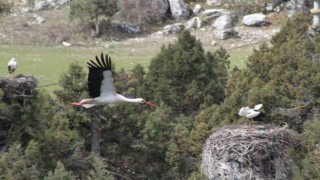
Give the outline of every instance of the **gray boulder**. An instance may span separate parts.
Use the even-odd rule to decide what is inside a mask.
[[[292,17],[299,12],[306,11],[307,9],[307,8],[304,3],[304,0],[292,0],[287,3],[286,2],[285,9],[287,13],[287,15],[290,19]]]
[[[237,33],[234,28],[234,24],[233,19],[230,15],[224,15],[217,18],[212,25],[212,26],[215,30],[214,31],[214,36],[219,39],[221,39],[223,40],[228,38],[237,34]]]
[[[204,10],[202,13],[203,15],[211,17],[218,17],[224,15],[230,14],[230,11],[229,11],[225,9],[206,9],[208,10]]]
[[[185,25],[185,29],[190,29],[194,28],[199,29],[202,27],[202,22],[200,18],[198,17],[193,17],[193,18],[186,22]]]
[[[168,0],[169,2],[171,13],[174,18],[185,18],[190,16],[189,7],[188,9],[188,4],[183,1],[185,0]]]
[[[247,15],[243,17],[242,24],[248,26],[261,26],[270,24],[266,21],[266,16],[260,13],[257,13],[253,14]]]
[[[193,10],[194,15],[195,14],[199,14],[201,12],[202,8],[200,4],[196,4]]]
[[[233,20],[230,15],[224,15],[219,17],[214,21],[214,23],[212,25],[213,28],[220,30],[232,28],[234,28],[233,21]]]
[[[206,3],[209,5],[214,5],[218,3],[218,0],[206,0]]]
[[[154,9],[157,9],[158,13],[162,16],[160,17],[164,17],[166,14],[169,8],[169,2],[166,0],[150,0],[152,1],[151,4]]]
[[[131,23],[122,23],[117,25],[117,29],[122,30],[120,31],[126,32],[132,34],[137,34],[142,32],[142,31],[139,25]]]
[[[56,3],[60,5],[64,5],[69,3],[71,1],[69,0],[56,0]]]
[[[48,8],[49,4],[47,1],[41,1],[37,3],[36,2],[34,9],[37,10],[44,10]]]
[[[181,32],[184,28],[183,24],[181,23],[174,23],[176,24],[167,25],[165,26],[163,32],[164,30],[164,34],[175,34]]]

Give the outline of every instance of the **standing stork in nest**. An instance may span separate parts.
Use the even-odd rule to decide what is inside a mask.
[[[247,129],[252,129],[253,120],[254,121],[258,121],[261,119],[257,118],[262,113],[259,111],[263,105],[261,104],[256,105],[253,103],[245,107],[243,107],[239,110],[238,114],[239,116],[243,116],[250,120],[249,123],[249,128]]]
[[[18,63],[16,59],[14,58],[12,58],[8,63],[8,72],[11,74],[15,71],[18,65]]]

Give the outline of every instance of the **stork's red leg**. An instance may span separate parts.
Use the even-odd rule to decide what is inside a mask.
[[[94,102],[92,101],[87,101],[83,102],[75,102],[71,103],[71,105],[78,106],[80,106],[86,104],[91,104]]]
[[[248,131],[252,131],[253,129],[253,122],[251,118],[249,121],[249,124],[247,129]]]
[[[76,106],[80,106],[83,105],[79,102],[72,102],[71,105]]]

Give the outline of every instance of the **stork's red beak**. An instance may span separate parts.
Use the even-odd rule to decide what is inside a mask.
[[[144,103],[145,104],[149,106],[155,107],[155,105],[147,101],[143,101]]]

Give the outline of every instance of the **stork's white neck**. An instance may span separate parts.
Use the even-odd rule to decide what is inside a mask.
[[[125,102],[138,103],[143,103],[141,98],[138,98],[132,99],[124,97],[123,95],[117,94],[117,95],[121,101]]]

